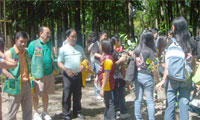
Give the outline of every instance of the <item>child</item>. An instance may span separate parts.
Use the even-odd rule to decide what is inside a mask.
[[[114,78],[114,61],[112,55],[112,45],[110,41],[108,40],[102,40],[100,47],[104,55],[102,59],[101,60],[101,71],[100,71],[98,76],[100,81],[101,86],[100,95],[105,98],[104,99],[105,107],[106,107],[104,113],[104,120],[116,120],[116,113],[115,113],[113,97],[112,95],[115,83]]]
[[[119,107],[120,109],[120,117],[121,119],[125,119],[130,117],[130,114],[127,113],[127,111],[125,103],[125,92],[124,88],[126,84],[125,80],[124,82],[125,71],[125,67],[126,67],[124,63],[125,62],[124,59],[126,60],[127,59],[123,56],[118,55],[123,52],[123,50],[121,44],[120,38],[117,36],[115,36],[111,38],[112,44],[114,45],[113,48],[114,48],[113,55],[115,62],[116,60],[115,65],[115,72],[114,76],[115,82],[114,95],[114,99],[115,109]]]

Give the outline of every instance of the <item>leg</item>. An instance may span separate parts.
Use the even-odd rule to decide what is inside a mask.
[[[72,87],[71,89],[72,84],[70,79],[66,76],[66,73],[64,73],[63,76],[63,87],[64,85],[63,90],[62,105],[62,112],[64,116],[70,116],[71,103],[71,99]]]
[[[104,91],[104,98],[105,108],[106,106],[104,113],[104,120],[115,120],[116,114],[114,108],[114,104],[112,96],[112,92],[110,91]]]
[[[141,84],[137,81],[135,81],[136,96],[135,103],[134,102],[135,109],[134,110],[135,118],[138,120],[142,120],[142,116],[141,112],[142,102],[144,92],[144,88],[143,88],[142,84]]]
[[[101,96],[100,95],[100,89],[99,91],[97,84],[98,86],[98,73],[100,69],[100,64],[99,64],[95,62],[94,64],[95,68],[95,74],[96,76],[94,82],[94,93],[95,97]]]
[[[81,84],[82,78],[80,73],[77,77],[76,75],[76,77],[73,81],[72,89],[73,95],[73,111],[74,115],[75,115],[81,112],[81,99],[82,95],[81,88],[82,88]]]
[[[190,89],[186,87],[187,88],[180,88],[179,91],[179,105],[180,113],[179,111],[180,119],[181,120],[189,120],[189,104],[190,92],[191,90]]]
[[[127,112],[125,101],[125,92],[124,87],[120,87],[118,90],[119,92],[118,96],[119,94],[118,100],[119,98],[119,102],[120,112],[122,114],[128,113]]]
[[[42,92],[42,96],[43,108],[43,112],[46,113],[47,113],[48,109],[49,94],[53,94],[55,90],[55,76],[53,74],[52,72],[52,74],[45,76],[42,78],[42,83],[43,81],[44,87]]]
[[[155,111],[154,98],[153,94],[154,90],[154,83],[153,79],[149,81],[147,83],[146,81],[144,88],[145,86],[144,90],[145,88],[144,92],[145,90],[146,100],[148,112],[148,119],[151,120],[155,120]]]
[[[31,120],[32,118],[32,104],[29,103],[32,103],[32,96],[31,89],[29,83],[22,83],[22,96],[23,94],[21,102],[22,104],[22,108],[23,114],[22,112],[23,116],[23,120]]]
[[[21,93],[20,95],[12,96],[14,95],[9,95],[9,101],[8,112],[6,118],[6,120],[16,120],[16,115],[18,111],[20,105],[21,99]]]
[[[48,98],[48,94],[47,93],[43,93],[42,97],[43,109],[44,112],[47,112],[48,108],[48,100],[49,102]]]
[[[100,96],[100,90],[98,88],[98,76],[96,76],[94,82],[94,93],[95,97],[96,97]]]
[[[119,102],[118,95],[118,89],[116,85],[113,91],[113,95],[114,99],[115,110],[120,107],[119,106],[118,100]]]
[[[34,88],[33,101],[33,107],[34,113],[38,113],[38,109],[39,95],[39,91],[40,93],[39,88],[39,84],[35,82],[34,83]]]
[[[164,119],[167,120],[174,120],[175,118],[175,109],[176,99],[177,101],[176,96],[177,96],[177,92],[176,83],[177,85],[176,81],[170,80],[166,83],[169,83],[165,86],[167,86],[166,93],[167,103],[167,107],[165,111]]]

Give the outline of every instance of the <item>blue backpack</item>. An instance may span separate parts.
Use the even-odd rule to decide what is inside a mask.
[[[165,59],[168,70],[168,77],[173,80],[182,81],[184,81],[191,77],[191,73],[193,72],[191,68],[192,56],[192,54],[188,55],[186,55],[181,47],[178,43],[175,38],[171,38],[172,42],[170,46],[166,49]]]

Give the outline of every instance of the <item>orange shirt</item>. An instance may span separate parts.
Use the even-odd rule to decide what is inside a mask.
[[[27,64],[24,51],[23,52],[19,51],[19,49],[15,46],[17,45],[14,45],[14,49],[15,51],[18,55],[20,59],[20,64],[21,62],[20,67],[20,77],[22,82],[27,82],[29,79],[29,75],[28,71]],[[12,55],[10,51],[9,50],[5,53],[6,55],[6,57],[11,58],[12,58]]]

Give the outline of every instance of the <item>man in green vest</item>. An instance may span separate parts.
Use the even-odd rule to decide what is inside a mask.
[[[46,120],[51,120],[51,118],[48,114],[47,109],[48,111],[48,95],[54,93],[55,80],[53,72],[54,70],[54,61],[53,46],[51,42],[49,41],[50,37],[50,29],[47,27],[43,26],[39,28],[39,37],[38,39],[33,41],[29,44],[28,49],[29,56],[31,59],[31,73],[34,78],[35,78],[34,91],[33,100],[34,112],[33,119],[36,120],[42,120],[42,118]],[[38,112],[38,106],[39,96],[42,97],[43,109],[41,116],[40,115]]]
[[[18,32],[15,37],[15,45],[7,51],[6,50],[5,56],[6,54],[6,58],[12,59],[17,63],[17,67],[13,69],[3,69],[3,73],[9,78],[5,80],[4,92],[7,93],[8,93],[9,100],[8,109],[8,113],[6,116],[6,120],[16,120],[16,115],[21,103],[23,114],[23,120],[31,120],[32,118],[32,103],[32,96],[30,83],[29,74],[28,57],[28,53],[26,49],[25,51],[26,44],[27,46],[27,41],[28,37],[26,33],[24,32]]]

